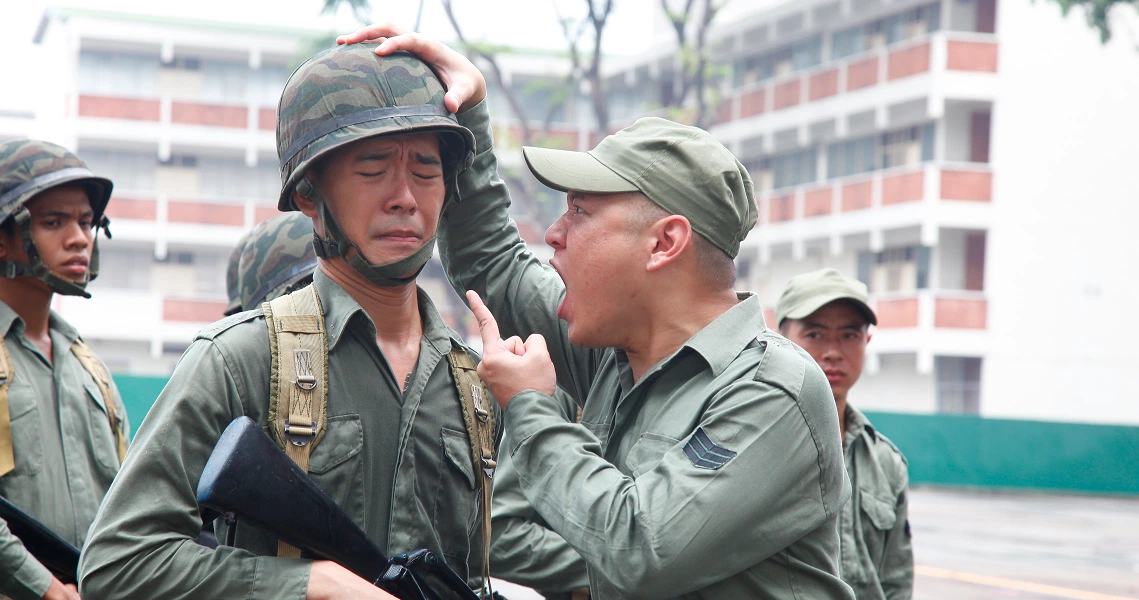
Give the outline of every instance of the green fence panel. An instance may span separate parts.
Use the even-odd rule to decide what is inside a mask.
[[[131,438],[168,381],[168,377],[153,376],[125,375],[117,374],[113,377],[121,395],[132,427]]]
[[[908,459],[911,482],[946,485],[1130,494],[1139,494],[1139,427],[997,419],[952,415],[920,415],[874,412],[867,412],[868,419],[901,449]]]
[[[1139,427],[997,419],[952,415],[923,415],[879,412],[866,412],[868,418],[903,451],[909,462],[911,483],[994,488],[1017,488],[1104,493],[1139,494]],[[132,425],[132,436],[168,380],[164,377],[115,374],[114,378],[122,396]]]

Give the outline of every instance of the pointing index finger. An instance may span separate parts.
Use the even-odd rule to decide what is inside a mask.
[[[470,307],[479,325],[485,353],[491,348],[501,346],[501,336],[497,323],[492,314],[482,301],[477,292],[469,290],[466,294]]]

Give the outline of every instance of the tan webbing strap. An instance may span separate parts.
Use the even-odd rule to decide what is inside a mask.
[[[496,464],[494,454],[495,430],[495,415],[489,404],[492,400],[485,386],[477,374],[477,366],[467,352],[459,347],[453,347],[448,357],[463,409],[464,418],[471,443],[472,461],[480,497],[480,511],[482,518],[482,559],[483,597],[488,599],[492,593],[490,585],[491,503],[492,480]]]
[[[76,339],[71,346],[71,351],[94,380],[101,393],[111,429],[115,440],[119,462],[120,466],[125,458],[127,448],[126,432],[122,431],[122,422],[118,415],[118,409],[111,382],[111,376],[103,364],[90,348],[80,339]]]
[[[272,361],[269,415],[270,431],[274,440],[303,471],[308,472],[309,460],[313,448],[322,438],[326,428],[327,394],[327,341],[322,308],[314,286],[310,285],[295,292],[275,299],[262,305],[269,331]],[[279,540],[278,556],[295,558],[301,556],[298,549]]]
[[[13,376],[13,371],[6,345],[2,337],[0,337],[0,476],[5,475],[15,469],[13,440],[11,429],[10,414],[8,404],[8,388]]]

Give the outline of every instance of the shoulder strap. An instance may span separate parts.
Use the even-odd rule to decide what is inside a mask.
[[[277,298],[262,305],[269,332],[272,362],[270,383],[269,424],[271,437],[304,472],[308,473],[309,459],[313,448],[322,438],[326,430],[328,348],[322,308],[315,287],[310,285],[295,292]],[[279,541],[278,557],[300,557],[299,549]]]
[[[0,476],[5,475],[15,469],[13,440],[11,429],[10,414],[8,406],[8,388],[14,374],[4,338],[0,336]]]
[[[494,450],[496,428],[494,412],[488,403],[491,398],[487,389],[477,374],[477,366],[468,351],[454,344],[448,358],[462,406],[464,419],[470,440],[472,462],[480,495],[480,512],[482,519],[482,561],[483,597],[490,598],[490,580],[489,561],[491,538],[491,518],[490,505],[493,475],[496,465]],[[479,477],[480,471],[485,476]]]
[[[121,465],[126,455],[127,445],[126,435],[122,428],[122,422],[118,415],[118,407],[111,383],[111,377],[102,362],[89,347],[82,340],[77,338],[71,346],[71,351],[94,380],[101,393],[111,429],[115,440],[119,462]]]

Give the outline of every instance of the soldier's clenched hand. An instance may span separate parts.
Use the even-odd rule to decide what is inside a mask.
[[[487,93],[485,80],[481,73],[466,56],[453,50],[438,40],[402,28],[392,23],[384,22],[364,27],[351,34],[337,37],[337,44],[345,44],[365,42],[380,42],[375,54],[383,56],[399,51],[410,52],[432,66],[447,90],[444,101],[448,109],[455,113],[461,112],[477,104],[485,98]]]
[[[522,391],[531,389],[552,395],[556,387],[556,373],[544,339],[540,334],[532,334],[524,343],[517,335],[503,341],[495,319],[476,292],[468,291],[466,295],[471,308],[478,322],[483,342],[482,360],[478,367],[478,373],[504,409],[514,395]]]
[[[373,600],[396,600],[393,596],[376,587],[335,562],[322,560],[312,562],[306,596],[306,600],[338,600],[350,598],[354,600],[360,599]]]

